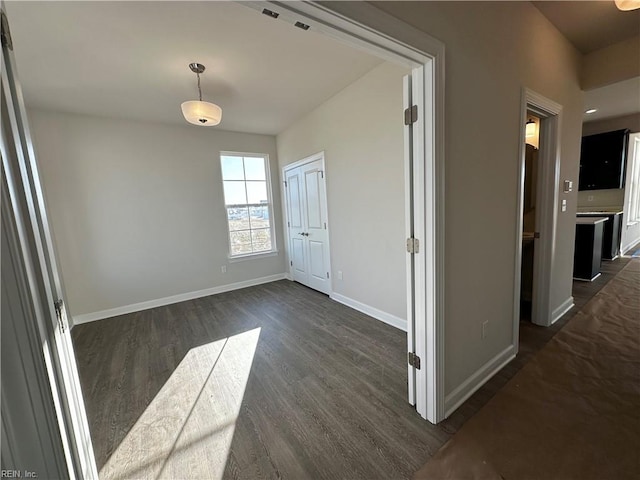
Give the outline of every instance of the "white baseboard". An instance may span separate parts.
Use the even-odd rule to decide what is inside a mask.
[[[563,302],[560,306],[553,310],[552,314],[551,323],[552,324],[558,320],[574,306],[574,300],[571,295],[568,299]]]
[[[508,363],[516,357],[516,351],[515,346],[511,345],[485,364],[448,395],[445,398],[445,418],[450,416],[455,410],[478,390],[483,385],[504,367]]]
[[[210,288],[202,290],[175,295],[158,299],[123,306],[86,314],[77,315],[72,317],[73,325],[77,325],[90,322],[95,321],[163,306],[235,290],[280,280],[287,278],[284,273],[282,273],[239,282]]]
[[[331,299],[368,315],[374,318],[406,332],[407,330],[407,324],[406,320],[370,306],[334,292],[330,296]]]

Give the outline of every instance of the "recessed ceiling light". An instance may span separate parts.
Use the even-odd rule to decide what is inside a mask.
[[[592,109],[594,108],[590,109],[589,109],[585,111],[585,114],[591,114],[597,112],[597,109]]]

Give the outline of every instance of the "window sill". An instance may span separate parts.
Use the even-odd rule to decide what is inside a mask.
[[[239,256],[229,256],[228,259],[229,263],[243,262],[249,260],[254,260],[271,257],[278,256],[279,252],[277,250],[268,252],[260,253],[250,254]]]

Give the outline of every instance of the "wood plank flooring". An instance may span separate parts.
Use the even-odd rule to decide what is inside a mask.
[[[331,300],[326,296],[291,281],[276,282],[77,326],[72,333],[100,478],[208,478],[250,479],[271,478],[383,479],[409,478],[527,362],[567,321],[629,261],[625,257],[612,262],[603,262],[603,276],[591,283],[574,283],[575,307],[548,329],[521,322],[520,354],[461,406],[452,416],[436,427],[424,421],[406,401],[406,335],[402,332]]]
[[[74,327],[73,336],[97,462],[102,478],[315,478],[340,479],[408,478],[450,437],[449,433],[422,420],[406,400],[405,333],[332,301],[326,296],[290,281],[281,281]],[[229,352],[237,360],[225,359],[232,341],[258,331],[257,343]],[[224,371],[239,362],[245,363],[234,372]]]

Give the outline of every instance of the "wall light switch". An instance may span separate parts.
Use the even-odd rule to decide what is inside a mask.
[[[564,193],[568,193],[572,191],[573,182],[569,180],[565,180],[564,183]]]
[[[561,211],[564,212],[568,211],[567,210],[567,201],[568,200],[564,199],[562,201]]]

